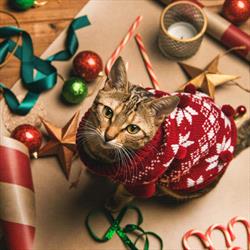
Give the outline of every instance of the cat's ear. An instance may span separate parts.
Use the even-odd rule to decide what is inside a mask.
[[[110,90],[110,88],[113,88],[121,90],[128,92],[129,86],[129,81],[128,83],[126,68],[123,59],[120,57],[118,57],[112,67],[109,75],[104,87],[104,90]]]
[[[174,110],[177,106],[179,102],[179,97],[177,96],[168,96],[170,97],[165,97],[154,99],[148,102],[147,105],[151,110],[153,115],[155,116],[155,123],[156,125],[160,125],[163,121],[170,113],[174,111]]]

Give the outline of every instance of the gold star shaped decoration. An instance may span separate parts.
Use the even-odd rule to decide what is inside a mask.
[[[70,174],[71,166],[73,158],[76,153],[76,132],[78,124],[79,116],[79,111],[74,114],[74,115],[67,123],[63,128],[60,128],[55,126],[49,122],[42,119],[41,120],[50,138],[50,140],[40,149],[38,153],[38,157],[52,156],[55,155],[58,159],[60,163],[66,177],[68,180]]]
[[[221,55],[217,55],[205,68],[206,69],[201,69],[187,64],[179,62],[179,64],[181,67],[185,72],[191,79],[186,83],[178,90],[183,91],[186,85],[191,83],[192,84],[199,90],[207,94],[211,97],[214,98],[215,89],[216,87],[225,83],[236,79],[240,77],[239,76],[229,75],[220,73],[218,69],[219,60]]]

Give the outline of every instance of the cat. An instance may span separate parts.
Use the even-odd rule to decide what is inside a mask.
[[[201,196],[210,191],[219,181],[233,157],[234,149],[236,145],[237,133],[235,124],[232,115],[218,107],[210,97],[197,91],[193,93],[177,93],[169,94],[151,89],[147,89],[130,83],[127,78],[127,72],[123,61],[120,56],[113,65],[108,78],[103,88],[98,93],[92,106],[82,119],[77,132],[77,145],[80,156],[86,167],[96,174],[106,176],[119,184],[117,190],[112,198],[108,200],[106,206],[114,212],[133,200],[134,196],[145,197],[150,197],[154,195],[165,195],[178,200],[185,200]],[[241,141],[245,141],[240,151],[250,144],[250,129],[248,129],[248,139],[241,134]],[[249,128],[250,124],[244,126]]]

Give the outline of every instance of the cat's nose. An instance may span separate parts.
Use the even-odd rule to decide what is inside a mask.
[[[104,138],[105,136],[105,142],[108,142],[114,139],[115,138],[107,133],[106,132]]]

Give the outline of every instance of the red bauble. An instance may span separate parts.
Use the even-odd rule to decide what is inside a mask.
[[[100,72],[102,71],[103,67],[102,59],[101,59],[99,55],[94,52],[90,51],[83,51],[79,53],[78,53],[74,59],[73,64],[74,71],[76,75],[83,78],[87,81],[89,82],[95,80]]]
[[[38,151],[38,150],[41,146],[42,142],[42,135],[40,131],[35,127],[31,125],[27,124],[17,126],[13,132],[12,131],[11,137],[21,142],[26,145],[29,150],[29,154],[33,154]]]
[[[236,111],[237,115],[242,116],[247,112],[247,110],[245,106],[241,105],[237,107]]]
[[[226,0],[223,6],[222,12],[223,16],[231,22],[235,24],[239,24],[246,21],[250,16],[250,1],[248,0]]]

